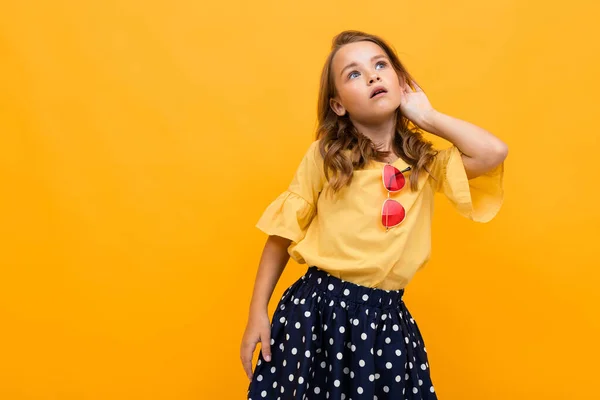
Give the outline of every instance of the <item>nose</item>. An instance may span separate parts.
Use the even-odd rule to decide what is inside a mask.
[[[374,75],[373,73],[369,79],[369,83],[370,85],[381,80],[381,79],[375,72]]]

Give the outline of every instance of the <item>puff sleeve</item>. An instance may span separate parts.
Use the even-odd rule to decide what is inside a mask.
[[[297,244],[304,236],[312,220],[316,214],[316,204],[323,187],[324,179],[322,160],[320,155],[318,141],[314,141],[301,161],[287,190],[280,194],[265,210],[256,225],[257,228],[269,235],[277,235],[288,239]]]
[[[438,152],[430,168],[430,173],[433,178],[432,183],[435,191],[444,194],[450,201],[461,215],[477,222],[487,222],[494,218],[500,209],[503,202],[504,193],[503,186],[504,162],[490,171],[471,180],[468,180],[460,152],[456,145]]]

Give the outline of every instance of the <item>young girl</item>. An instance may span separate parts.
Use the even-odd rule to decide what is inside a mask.
[[[289,187],[266,210],[256,226],[269,235],[259,265],[248,320],[241,347],[242,363],[250,381],[248,399],[266,399],[436,399],[425,344],[418,327],[403,301],[404,288],[429,258],[433,199],[436,192],[444,193],[462,215],[476,221],[487,222],[495,216],[502,203],[503,163],[507,155],[507,145],[484,129],[436,111],[389,46],[379,37],[356,31],[345,31],[336,36],[322,72],[318,112],[319,124],[317,137],[304,156]],[[274,288],[290,256],[298,262],[309,266],[306,274],[286,290],[270,323],[267,307]],[[454,145],[438,152],[421,136],[421,129],[450,141]],[[253,352],[259,341],[262,349],[254,372],[251,365]]]

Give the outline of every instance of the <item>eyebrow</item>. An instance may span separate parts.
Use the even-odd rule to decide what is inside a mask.
[[[346,69],[358,66],[358,64],[354,62],[352,62],[343,68],[340,74],[340,76],[343,75],[343,74]],[[371,58],[371,62],[375,61],[375,60],[383,58],[387,59],[387,56],[383,55],[382,53]]]

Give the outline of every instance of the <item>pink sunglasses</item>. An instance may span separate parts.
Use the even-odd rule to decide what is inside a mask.
[[[399,192],[405,185],[406,181],[403,173],[412,170],[410,166],[401,171],[392,165],[386,164],[383,168],[382,174],[383,184],[388,193],[388,197],[384,202],[382,208],[382,223],[386,230],[386,231],[402,223],[405,218],[406,213],[404,207],[397,201],[390,198],[390,194]]]

